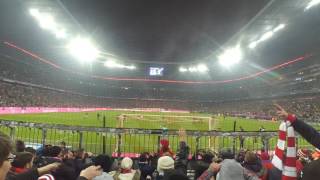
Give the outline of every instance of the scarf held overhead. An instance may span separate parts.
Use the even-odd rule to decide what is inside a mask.
[[[289,121],[285,122],[282,122],[279,127],[279,132],[277,145],[275,151],[274,158],[273,156],[272,162],[273,166],[282,171],[282,180],[295,180],[297,179],[296,160],[296,147],[294,130]],[[284,158],[284,154],[285,146],[287,143],[287,149],[285,159]]]

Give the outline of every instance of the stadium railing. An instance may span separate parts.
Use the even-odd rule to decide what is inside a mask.
[[[129,156],[133,158],[139,156],[139,153],[146,152],[157,153],[160,147],[160,140],[164,138],[168,139],[171,147],[175,153],[179,145],[179,131],[175,130],[120,128],[105,128],[82,126],[68,126],[56,124],[32,123],[29,122],[0,120],[0,131],[10,136],[13,141],[18,140],[23,140],[27,146],[37,148],[46,144],[57,145],[62,141],[66,142],[67,146],[71,149],[83,148],[87,151],[95,153],[104,153],[109,154],[115,157],[120,157]],[[242,148],[259,151],[262,149],[273,151],[276,145],[277,139],[277,132],[273,131],[267,132],[258,132],[254,131],[246,132],[233,132],[211,131],[186,131],[187,135],[186,139],[187,143],[190,148],[190,154],[194,154],[201,150],[210,150],[217,151],[222,148],[229,148],[236,152]],[[313,147],[303,139],[297,136],[298,147],[310,148]]]

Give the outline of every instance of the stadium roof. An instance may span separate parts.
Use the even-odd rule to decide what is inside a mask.
[[[12,0],[0,2],[0,21],[2,25],[0,32],[0,38],[2,42],[6,41],[13,42],[44,57],[61,64],[71,57],[65,52],[65,42],[58,40],[47,31],[43,31],[29,14],[29,8],[36,8],[42,11],[54,14],[56,18],[70,34],[75,35],[79,34],[89,36],[105,54],[127,62],[158,63],[172,63],[203,62],[212,65],[213,73],[219,72],[220,67],[213,65],[218,61],[217,56],[229,47],[240,45],[245,55],[244,61],[237,72],[244,74],[253,73],[258,70],[279,64],[302,55],[316,52],[320,40],[317,35],[320,29],[320,16],[317,8],[305,10],[311,0],[205,0],[200,1],[182,0],[154,1],[146,0],[135,1],[129,0],[125,1],[113,0],[104,1],[92,0]],[[264,36],[263,35],[276,29],[279,25],[283,25],[283,30]],[[258,42],[253,49],[249,47],[252,42]]]

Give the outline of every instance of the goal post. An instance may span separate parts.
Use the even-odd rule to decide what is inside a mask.
[[[175,129],[177,130],[181,128],[188,130],[205,131],[209,131],[220,130],[220,121],[218,117],[212,116],[207,116],[187,115],[153,114],[133,113],[135,114],[122,114],[117,117],[117,127],[122,128],[128,128],[135,127],[149,129]],[[201,142],[207,144],[204,146],[210,149],[213,150],[219,149],[219,137],[210,136],[207,141]]]
[[[207,131],[215,128],[215,120],[211,118],[213,117],[208,116],[184,115],[180,115],[160,114],[121,114],[118,118],[118,127],[128,127],[125,125],[129,124],[129,121],[134,121],[138,123],[144,123],[145,127],[144,125],[144,128],[162,129],[161,128],[165,127],[169,129],[176,129],[183,128],[189,130],[207,130]]]

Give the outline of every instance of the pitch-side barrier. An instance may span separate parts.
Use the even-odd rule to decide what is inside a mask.
[[[115,157],[121,157],[128,156],[133,158],[138,157],[140,153],[144,152],[157,153],[160,147],[160,140],[164,138],[169,140],[171,149],[176,153],[179,145],[179,130],[173,130],[151,129],[117,128],[105,128],[82,126],[70,126],[55,124],[33,123],[17,121],[0,120],[0,131],[10,136],[12,141],[19,140],[23,140],[27,146],[40,147],[46,144],[57,145],[62,141],[66,142],[67,146],[74,150],[81,148],[96,154],[103,153],[109,154]],[[240,132],[206,131],[186,131],[187,136],[185,138],[190,149],[190,154],[194,154],[201,150],[207,150],[218,151],[222,148],[229,148],[235,152],[239,151],[242,148],[259,151],[263,149],[269,151],[273,151],[277,142],[277,132],[256,132],[254,131]],[[312,146],[301,137],[297,136],[298,148],[312,148]]]

